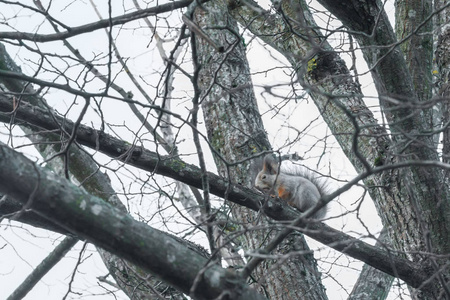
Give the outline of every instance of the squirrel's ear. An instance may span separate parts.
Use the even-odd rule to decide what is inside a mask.
[[[278,170],[278,164],[270,153],[264,157],[263,169],[265,172],[270,174],[273,175],[277,174]]]

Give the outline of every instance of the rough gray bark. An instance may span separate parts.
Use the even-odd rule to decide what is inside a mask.
[[[433,23],[429,19],[431,15],[433,7],[433,0],[419,1],[396,1],[395,31],[397,38],[401,42],[400,47],[405,57],[405,62],[411,74],[413,85],[419,101],[427,101],[431,99],[433,82],[432,76],[433,58],[433,35],[431,34],[433,29]],[[433,114],[433,110],[426,109],[425,112],[425,119],[429,127],[435,128],[440,118]],[[435,114],[440,111],[436,110]]]
[[[23,205],[19,202],[16,201],[5,195],[0,194],[0,219],[7,219],[12,218],[17,221],[26,224],[36,227],[59,233],[66,235],[70,233],[64,228],[35,213],[31,211],[23,211],[17,216],[17,212],[21,211]]]

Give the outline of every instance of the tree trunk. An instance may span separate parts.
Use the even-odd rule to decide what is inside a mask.
[[[251,169],[252,162],[250,158],[254,155],[271,149],[266,136],[253,91],[246,55],[237,25],[228,14],[223,1],[216,1],[204,5],[206,9],[196,8],[194,20],[218,46],[224,47],[226,53],[220,54],[203,39],[197,35],[196,41],[199,65],[201,66],[198,82],[202,91],[201,100],[209,142],[216,152],[215,158],[219,173],[232,182],[252,187],[254,178]],[[304,254],[290,255],[287,260],[267,260],[255,270],[251,278],[261,291],[271,299],[327,299],[314,258],[301,234],[291,234],[277,249],[274,254],[288,254],[294,251]],[[270,241],[278,230],[262,216],[244,207],[233,205],[231,210],[234,222],[241,225],[233,234],[241,231],[242,235],[239,239],[247,254],[263,247],[266,241]],[[243,162],[235,165],[230,164],[243,160]],[[251,230],[256,227],[261,229]]]

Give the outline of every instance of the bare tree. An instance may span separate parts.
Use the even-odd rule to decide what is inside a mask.
[[[448,178],[449,132],[449,4],[445,1],[396,1],[393,9],[390,2],[360,0],[274,1],[269,5],[251,1],[175,1],[162,4],[142,1],[58,3],[39,1],[1,1],[0,56],[0,120],[4,125],[0,133],[0,213],[7,233],[20,224],[29,224],[18,231],[25,240],[35,228],[45,229],[51,241],[54,232],[66,237],[8,298],[21,300],[66,253],[76,253],[76,263],[65,283],[64,299],[97,294],[93,283],[83,290],[76,285],[88,248],[98,252],[108,271],[97,279],[104,293],[136,299],[186,299],[186,295],[198,299],[336,299],[330,291],[333,284],[340,287],[340,296],[352,299],[386,299],[390,291],[412,299],[450,299],[450,195]],[[291,173],[306,168],[310,180],[320,185],[321,197],[318,205],[302,212],[281,203],[277,198],[253,188],[254,179],[264,156],[272,153],[291,160]],[[322,221],[310,217],[326,204],[330,212]],[[0,251],[23,247],[4,238]],[[356,283],[336,274],[346,271],[360,275]],[[383,230],[376,226],[372,220],[380,218]],[[353,267],[353,262],[363,262],[365,266]],[[319,242],[311,245],[305,236]],[[329,182],[326,189],[318,181]]]

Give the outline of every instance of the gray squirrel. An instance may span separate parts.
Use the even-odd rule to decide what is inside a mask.
[[[258,174],[255,180],[255,187],[278,197],[283,201],[303,212],[316,205],[318,202],[321,196],[325,194],[325,188],[314,179],[306,174],[290,174],[278,171],[280,170],[278,162],[274,159],[272,155],[268,154],[264,158],[262,170]],[[327,214],[327,208],[325,205],[313,215],[312,218],[317,219],[322,219]]]

